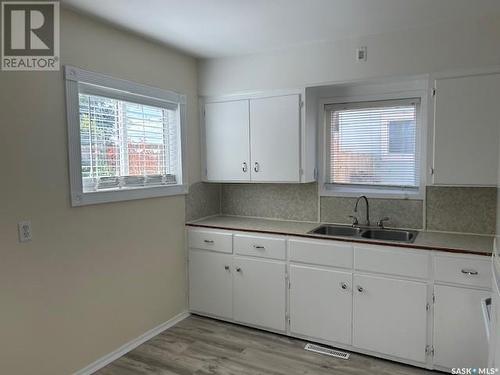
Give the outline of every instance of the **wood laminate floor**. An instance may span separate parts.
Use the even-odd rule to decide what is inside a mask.
[[[154,375],[188,374],[255,375],[259,374],[290,375],[300,374],[305,375],[358,375],[362,374],[391,375],[428,375],[437,373],[410,366],[353,353],[348,361],[304,351],[304,341],[241,326],[197,316],[191,316],[173,327],[143,344],[96,373],[98,375]]]

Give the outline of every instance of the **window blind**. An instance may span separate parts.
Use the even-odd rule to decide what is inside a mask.
[[[79,96],[81,163],[83,192],[168,185],[177,184],[179,169],[178,151],[179,138],[179,120],[178,111],[171,106],[160,107],[98,95],[81,92]]]
[[[327,118],[329,122],[328,154],[328,179],[330,184],[349,185],[362,185],[416,189],[419,185],[419,158],[417,146],[417,114],[419,103],[417,99],[404,100],[352,103],[327,106]]]

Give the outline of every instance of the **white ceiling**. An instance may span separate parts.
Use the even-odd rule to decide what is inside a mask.
[[[62,0],[63,5],[78,11],[95,16],[121,27],[182,50],[197,57],[212,58],[239,55],[285,48],[307,43],[338,40],[355,37],[429,26],[452,20],[476,18],[487,14],[500,12],[500,0]]]

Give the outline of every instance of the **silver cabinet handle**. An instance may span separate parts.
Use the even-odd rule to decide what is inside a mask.
[[[256,249],[260,249],[261,250],[265,249],[265,247],[260,245],[254,245],[252,246]]]
[[[360,292],[360,293],[364,292],[364,288],[363,287],[358,285],[357,288],[358,292]]]
[[[260,166],[258,162],[255,162],[254,165],[254,170],[255,172],[259,172],[260,168]]]
[[[463,269],[460,271],[464,274],[469,275],[478,275],[478,271],[471,269]]]
[[[228,271],[230,270],[230,267],[227,265],[225,265],[224,268],[227,272]]]
[[[237,266],[236,271],[241,273],[241,271],[242,271],[240,267],[238,267]]]
[[[245,174],[248,170],[248,166],[246,162],[243,162],[242,165],[242,170]]]
[[[348,286],[348,284],[346,282],[342,282],[340,283],[341,289],[346,290],[347,290]]]
[[[215,242],[213,240],[209,240],[205,239],[204,242],[208,244],[212,244]]]

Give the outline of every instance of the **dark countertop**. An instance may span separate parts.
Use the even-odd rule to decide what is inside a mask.
[[[319,239],[326,239],[351,242],[375,244],[417,249],[434,250],[488,256],[492,254],[494,236],[464,234],[456,233],[449,233],[426,231],[419,231],[418,235],[413,243],[405,243],[389,241],[367,240],[355,238],[322,236],[323,235],[308,234],[309,231],[320,225],[320,223],[252,218],[220,215],[193,221],[186,223],[187,226],[220,229],[224,230],[258,232],[263,233],[295,236]]]

